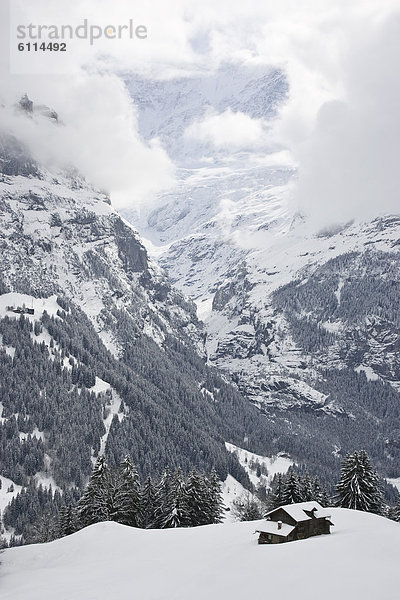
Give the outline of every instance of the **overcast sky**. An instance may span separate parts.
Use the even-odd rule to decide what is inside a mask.
[[[46,139],[60,148],[58,159],[74,158],[80,168],[97,184],[112,190],[117,204],[148,201],[159,191],[173,186],[175,166],[155,139],[149,146],[138,135],[135,108],[115,72],[120,69],[136,71],[153,78],[168,78],[216,69],[220,63],[228,60],[243,64],[269,64],[281,66],[287,74],[291,95],[270,135],[289,150],[299,169],[299,181],[293,200],[294,204],[320,222],[372,216],[383,211],[398,211],[399,170],[396,163],[400,152],[400,82],[400,0],[249,0],[245,2],[233,0],[151,0],[147,2],[96,0],[12,0],[11,16],[5,12],[6,2],[1,3],[0,97],[7,104],[26,91],[34,100],[55,106],[69,128],[55,134],[49,130],[43,137],[40,152],[46,154]],[[78,49],[63,56],[62,72],[57,74],[58,63],[53,60],[52,73],[29,72],[19,75],[12,74],[6,60],[9,45],[16,46],[15,26],[21,16],[34,23],[79,24],[85,18],[97,25],[124,24],[131,18],[148,29],[147,40],[97,40],[93,47],[82,41]],[[194,124],[188,135],[209,137],[217,147],[243,143],[256,145],[265,125],[244,115],[234,115],[228,110],[223,115],[206,114],[207,121]],[[25,133],[28,143],[37,136],[33,127]],[[14,19],[10,33],[10,18]]]

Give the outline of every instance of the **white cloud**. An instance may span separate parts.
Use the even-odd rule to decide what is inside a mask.
[[[169,188],[174,182],[174,166],[164,150],[156,139],[147,144],[140,138],[135,107],[121,79],[114,74],[93,69],[85,69],[82,64],[76,64],[75,74],[45,75],[12,75],[3,60],[0,65],[1,99],[6,106],[12,106],[26,91],[35,104],[46,104],[57,111],[62,124],[57,126],[43,118],[28,119],[12,110],[0,110],[0,124],[3,128],[15,133],[31,150],[35,158],[47,165],[75,165],[91,183],[110,192],[113,203],[117,208],[147,204],[153,200],[156,194]],[[1,22],[3,26],[8,22],[2,4]],[[5,46],[6,34],[2,39],[2,57],[6,56]],[[47,3],[41,2],[42,8]]]
[[[57,108],[61,122],[58,126],[44,118],[28,118],[9,110],[0,111],[0,126],[12,132],[28,145],[34,157],[47,166],[74,165],[96,186],[111,192],[114,205],[119,208],[147,203],[159,192],[170,187],[173,183],[174,168],[169,158],[156,139],[147,146],[138,135],[135,110],[125,88],[118,77],[106,75],[85,75],[59,85],[43,94],[35,85],[30,90],[31,97],[37,104],[44,103]]]
[[[229,108],[222,113],[217,113],[213,111],[209,111],[203,119],[194,121],[185,131],[185,136],[189,138],[193,138],[201,142],[212,144],[215,148],[222,149],[230,149],[234,151],[240,149],[257,148],[265,144],[266,127],[262,120],[253,118],[241,112],[234,112]]]
[[[301,176],[297,200],[303,208],[328,219],[344,217],[359,212],[367,215],[383,208],[393,210],[394,190],[398,183],[394,155],[398,154],[396,108],[389,98],[397,98],[398,49],[396,35],[388,30],[380,36],[377,32],[400,5],[399,0],[300,0],[249,0],[244,4],[238,0],[169,0],[156,0],[139,4],[130,0],[73,0],[65,11],[65,0],[19,0],[36,20],[58,20],[75,23],[85,18],[100,24],[122,23],[131,18],[148,26],[148,39],[142,42],[101,40],[92,48],[83,46],[78,56],[70,54],[77,72],[75,76],[10,76],[4,63],[9,48],[7,15],[1,14],[1,89],[11,96],[27,91],[33,98],[53,105],[72,127],[76,118],[75,141],[81,140],[77,154],[87,173],[108,180],[111,188],[127,181],[131,172],[136,183],[127,189],[125,197],[149,197],[171,182],[172,166],[156,141],[149,147],[140,140],[129,100],[112,75],[118,69],[138,71],[152,77],[164,78],[215,69],[223,61],[281,65],[287,73],[290,86],[290,97],[269,135],[269,142],[285,146],[294,154]],[[247,145],[262,146],[264,124],[239,113],[227,111],[221,114],[209,113],[204,120],[193,124],[187,133],[218,147],[242,148]],[[379,85],[370,82],[372,75],[379,78]],[[79,94],[87,101],[79,103]],[[95,154],[102,173],[96,167]]]
[[[315,128],[309,138],[296,149],[300,165],[299,184],[294,197],[301,209],[310,215],[317,226],[333,222],[367,218],[386,213],[400,213],[400,172],[397,159],[400,155],[400,116],[398,108],[400,104],[400,14],[371,31],[364,31],[349,49],[348,54],[343,56],[342,73],[345,91],[345,99],[325,103],[319,111]]]

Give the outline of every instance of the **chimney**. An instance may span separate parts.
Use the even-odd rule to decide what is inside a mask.
[[[279,531],[282,527],[282,521],[278,521],[277,523],[277,527]]]

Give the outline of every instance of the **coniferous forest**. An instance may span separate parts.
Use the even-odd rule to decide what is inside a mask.
[[[14,530],[10,545],[45,542],[73,533],[84,527],[103,521],[114,521],[128,526],[153,529],[160,529],[182,527],[192,527],[221,522],[225,509],[222,498],[220,481],[214,468],[207,476],[193,468],[186,477],[179,466],[174,472],[166,466],[159,480],[155,480],[149,475],[142,483],[135,465],[128,455],[117,467],[110,467],[104,456],[99,456],[93,468],[87,487],[79,498],[69,494],[60,495],[57,491],[53,494],[52,490],[34,489],[30,495],[23,491],[14,498],[6,509],[4,516],[4,524]]]

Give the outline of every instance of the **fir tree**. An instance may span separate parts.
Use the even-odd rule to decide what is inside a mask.
[[[337,493],[337,506],[379,514],[382,510],[383,502],[378,477],[370,462],[368,455],[363,450],[352,454],[347,454],[341,469],[341,477],[336,487]]]
[[[209,512],[208,489],[205,479],[198,473],[196,469],[193,469],[189,475],[186,488],[187,490],[187,498],[189,513],[189,517],[191,526],[197,526],[209,523]]]
[[[57,538],[58,531],[57,530],[57,521],[54,516],[51,512],[46,512],[41,514],[39,518],[36,521],[32,528],[32,539],[33,543],[43,543],[47,542],[52,541]]]
[[[320,501],[321,506],[326,507],[327,507],[331,506],[332,502],[332,499],[327,490],[324,488],[322,491],[321,497],[319,503]]]
[[[268,511],[272,510],[281,506],[285,504],[284,499],[285,479],[282,473],[278,473],[274,479],[274,480],[270,494],[268,496],[267,501]]]
[[[153,482],[150,476],[148,476],[144,485],[142,489],[141,496],[141,519],[142,527],[146,528],[150,528],[154,526],[155,520],[158,494],[157,493],[157,488]]]
[[[320,484],[318,477],[314,477],[311,482],[312,494],[312,500],[316,501],[322,505],[323,491]]]
[[[165,500],[164,511],[164,518],[161,525],[162,528],[172,528],[190,526],[190,518],[187,494],[182,470],[179,467],[173,476],[168,495]]]
[[[141,521],[141,495],[139,478],[136,467],[132,462],[131,458],[127,455],[119,468],[116,478],[116,490],[113,499],[113,505],[110,514],[111,519],[125,525],[136,527],[140,527]]]
[[[397,502],[394,506],[390,507],[388,511],[388,518],[389,518],[397,522],[400,522],[400,496]]]
[[[164,471],[158,486],[156,495],[155,500],[154,519],[150,527],[158,529],[162,528],[167,514],[169,501],[170,499],[172,483],[172,477],[171,472],[168,466],[164,470]]]
[[[8,546],[7,540],[4,537],[0,536],[0,550],[6,549]]]
[[[59,517],[58,528],[59,536],[62,537],[69,535],[75,532],[79,529],[77,510],[70,505],[69,506],[61,508]]]
[[[214,468],[213,468],[210,475],[209,480],[205,480],[207,484],[208,489],[207,493],[208,497],[208,523],[221,523],[224,510],[224,505],[222,495],[221,484]]]
[[[283,503],[286,504],[298,503],[303,501],[302,492],[298,474],[291,468],[285,482],[283,493]]]
[[[108,498],[110,486],[111,476],[110,470],[107,464],[104,456],[99,456],[95,465],[87,487],[83,495],[78,504],[78,515],[81,526],[85,527],[91,524],[103,521],[108,520],[110,516],[109,511],[109,503]]]
[[[313,484],[310,477],[308,472],[306,472],[304,477],[300,479],[300,483],[302,500],[304,502],[308,502],[312,500],[317,500],[314,496]]]
[[[25,544],[25,540],[23,536],[18,536],[13,533],[10,538],[9,545],[10,549],[12,547],[16,547],[21,546]]]
[[[233,515],[237,520],[244,521],[249,521],[261,519],[263,515],[263,509],[260,501],[256,499],[253,495],[248,492],[243,494],[238,498],[234,500],[232,510]]]

